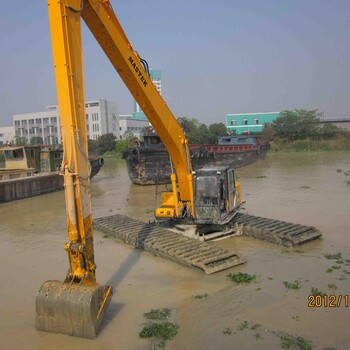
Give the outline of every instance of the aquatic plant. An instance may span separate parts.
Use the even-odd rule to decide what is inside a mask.
[[[236,329],[241,330],[248,329],[249,327],[249,322],[245,320],[246,321],[244,321],[236,327],[238,328]]]
[[[145,325],[139,335],[140,335],[141,338],[152,338],[152,337],[161,339],[162,340],[169,340],[173,339],[175,335],[176,335],[179,328],[179,327],[176,323],[170,322],[166,322],[162,323],[149,323]]]
[[[342,259],[342,253],[339,252],[335,254],[330,254],[328,253],[323,256],[327,259],[340,260]]]
[[[256,274],[251,275],[251,274],[239,272],[237,273],[230,273],[226,276],[230,278],[230,279],[238,284],[241,283],[250,283],[256,279]]]
[[[223,332],[223,334],[227,335],[231,335],[232,333],[232,329],[229,327],[225,328],[222,332]]]
[[[297,290],[301,288],[301,282],[297,280],[296,280],[293,282],[284,281],[283,283],[286,288],[290,290],[292,289],[293,290]]]
[[[144,315],[147,319],[158,320],[164,320],[169,318],[171,314],[171,309],[167,308],[162,308],[164,309],[153,309],[150,311],[144,314]]]
[[[163,321],[167,319],[171,316],[171,308],[164,308],[162,309],[153,309],[143,315],[148,319],[161,321],[159,322],[148,322],[143,328],[139,334],[140,338],[153,338],[151,342],[152,348],[154,348],[154,344],[161,348],[164,348],[167,340],[172,340],[177,333],[179,327],[175,322]]]
[[[200,299],[205,298],[209,296],[207,293],[206,293],[199,295],[195,295],[194,298],[196,299]]]
[[[303,338],[299,336],[294,336],[287,333],[281,332],[279,334],[281,341],[281,348],[284,349],[291,349],[308,350],[312,350],[313,348],[312,342]]]
[[[311,294],[314,296],[322,296],[322,297],[327,295],[327,294],[317,288],[311,287]]]

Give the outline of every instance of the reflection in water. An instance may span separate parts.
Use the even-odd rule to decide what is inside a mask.
[[[152,308],[171,307],[180,328],[179,334],[166,347],[170,349],[269,349],[280,348],[280,341],[271,331],[281,331],[301,336],[314,342],[315,348],[334,347],[339,349],[349,349],[350,339],[348,328],[350,320],[350,309],[344,306],[336,308],[307,308],[307,301],[312,287],[338,295],[350,295],[350,242],[348,238],[350,197],[350,190],[344,171],[350,170],[350,153],[332,152],[315,154],[301,153],[269,154],[265,161],[238,170],[246,209],[249,213],[318,227],[323,233],[323,239],[298,248],[286,248],[244,237],[236,237],[214,243],[232,249],[247,259],[247,263],[232,270],[258,274],[258,282],[251,285],[236,285],[228,280],[225,271],[208,276],[199,271],[185,267],[104,237],[95,231],[95,248],[98,282],[112,284],[116,290],[98,339],[92,342],[81,339],[34,331],[34,299],[39,286],[47,279],[63,279],[68,265],[68,260],[63,248],[66,238],[66,219],[63,191],[0,205],[0,269],[1,288],[0,313],[7,316],[0,319],[0,342],[3,349],[27,348],[27,349],[146,349],[148,344],[137,336],[145,321],[142,314]],[[155,206],[155,186],[140,187],[132,184],[128,178],[124,160],[106,159],[105,165],[91,183],[93,217],[98,217],[120,213],[147,221],[152,219]],[[262,324],[260,329],[239,331],[236,326],[245,321]],[[287,290],[282,281],[301,281],[301,290]],[[341,252],[343,258],[339,261],[325,259],[324,254]],[[222,334],[227,327],[233,330],[232,335]],[[210,296],[200,299],[192,297],[206,293]]]

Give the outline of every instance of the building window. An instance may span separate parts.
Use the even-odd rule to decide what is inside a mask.
[[[50,121],[52,122],[50,123],[56,123],[57,122],[57,118],[55,117],[51,117]]]
[[[243,125],[248,125],[248,120],[247,119],[243,119]]]
[[[259,123],[258,119],[254,119],[254,125],[258,125]]]
[[[29,119],[28,123],[30,124],[28,125],[34,125],[34,119]]]
[[[231,126],[237,125],[236,124],[236,120],[231,120]]]
[[[48,123],[49,122],[49,118],[43,118],[43,123]]]
[[[15,121],[15,126],[20,126],[20,121]]]
[[[36,119],[36,125],[40,125],[42,122],[42,120],[40,119]]]
[[[22,126],[26,126],[27,124],[27,120],[22,120]]]

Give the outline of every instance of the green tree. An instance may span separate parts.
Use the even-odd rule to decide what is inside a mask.
[[[281,116],[276,119],[272,125],[274,132],[276,137],[289,141],[311,137],[316,134],[318,126],[317,124],[319,121],[319,114],[317,109],[315,110],[308,111],[301,109],[296,109],[293,111],[285,110],[280,113]]]
[[[156,133],[153,127],[152,126],[148,126],[143,128],[142,129],[141,131],[143,135],[156,135]]]
[[[208,142],[206,143],[216,143],[218,137],[223,136],[228,136],[229,134],[226,125],[222,123],[215,123],[210,125],[209,126],[209,133],[210,133]]]
[[[109,151],[113,151],[115,148],[116,141],[116,137],[111,133],[110,133],[99,136],[96,140],[88,140],[88,146],[89,152],[90,154],[101,155]]]
[[[177,119],[179,123],[183,129],[189,141],[189,143],[194,144],[205,144],[212,143],[212,137],[207,126],[204,124],[199,122],[197,119],[193,118],[183,117],[181,117]]]
[[[116,141],[115,150],[118,154],[122,155],[126,149],[132,147],[137,139],[130,131],[124,132],[123,139]]]

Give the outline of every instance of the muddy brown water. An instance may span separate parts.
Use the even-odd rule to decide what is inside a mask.
[[[102,233],[95,231],[95,249],[98,282],[102,284],[109,283],[114,287],[114,295],[97,339],[89,340],[35,331],[35,296],[41,284],[48,279],[63,279],[69,263],[63,247],[66,240],[64,193],[59,192],[0,205],[0,297],[0,349],[151,349],[149,341],[138,337],[145,322],[143,314],[153,308],[168,307],[172,309],[172,320],[180,325],[178,335],[166,344],[166,349],[280,349],[281,341],[278,332],[284,332],[310,340],[316,349],[331,347],[339,349],[350,349],[350,307],[346,307],[343,299],[339,307],[308,307],[308,297],[313,287],[338,297],[350,294],[350,254],[350,177],[343,173],[350,170],[350,152],[332,152],[328,153],[299,153],[269,154],[264,161],[239,170],[246,211],[251,214],[264,216],[318,227],[323,232],[323,239],[298,248],[286,248],[244,237],[235,237],[213,243],[238,251],[248,262],[244,265],[209,276],[198,270],[185,267],[104,237]],[[105,165],[92,182],[92,204],[94,217],[121,213],[147,221],[152,219],[155,202],[155,186],[141,187],[129,183],[124,161],[106,158]],[[240,271],[258,275],[256,283],[237,286],[226,277],[227,273]],[[342,253],[343,263],[325,259],[324,254]],[[282,282],[301,281],[300,290],[288,290]],[[246,320],[250,325],[261,324],[257,329],[237,329]],[[207,297],[199,299],[193,297],[207,293]],[[331,267],[337,265],[341,268],[326,272]],[[330,289],[329,284],[334,284],[336,289]]]

